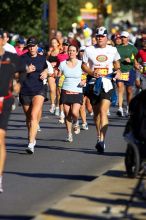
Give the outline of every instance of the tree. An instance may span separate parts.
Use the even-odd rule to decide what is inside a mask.
[[[112,0],[113,6],[113,10],[116,11],[120,11],[118,10],[126,12],[130,10],[130,9],[139,14],[139,15],[142,20],[145,16],[146,1],[144,0],[134,0],[128,1],[130,0],[124,0],[124,2],[120,0]]]
[[[14,0],[10,0],[4,1],[6,0],[2,1],[1,0],[0,15],[0,27],[5,29],[11,32],[19,33],[25,36],[32,35],[36,34],[36,35],[40,36],[41,32],[41,18],[42,10],[41,5],[43,1],[44,0],[18,0],[20,1]]]
[[[77,17],[80,13],[80,9],[79,4],[80,6],[80,0],[72,0],[74,1],[66,0],[58,0],[58,26],[59,30],[63,31],[65,33],[72,29],[72,23],[77,22]]]
[[[10,32],[18,33],[24,36],[35,35],[41,38],[42,34],[42,14],[43,12],[42,5],[44,2],[48,3],[48,1],[46,0],[14,0],[3,0],[2,2],[1,0],[0,15],[1,19],[0,20],[0,28],[6,29]],[[79,13],[80,7],[76,7],[80,5],[80,0],[76,0],[72,1],[68,0],[58,0],[58,27],[61,31],[66,32],[70,30],[71,28],[72,23],[76,22],[76,18]],[[48,33],[47,27],[46,30],[47,34]]]

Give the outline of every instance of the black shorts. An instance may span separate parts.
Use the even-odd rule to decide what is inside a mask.
[[[60,103],[61,104],[71,104],[78,103],[82,105],[83,101],[83,94],[82,93],[74,94],[66,94],[66,91],[65,90],[61,90]]]
[[[35,96],[40,95],[44,97],[45,99],[47,96],[47,92],[45,90],[41,90],[43,91],[38,92],[34,95],[24,95],[20,93],[19,98],[19,102],[20,100],[21,105],[31,105],[32,104],[32,100]]]
[[[14,98],[12,97],[8,99],[6,99],[4,100],[2,113],[0,115],[0,129],[6,130],[8,125],[8,122],[12,107],[12,105],[14,102]]]
[[[89,85],[90,88],[88,93],[86,93],[87,97],[90,99],[91,105],[95,105],[99,103],[100,103],[101,100],[106,99],[110,101],[111,102],[112,95],[114,90],[114,88],[110,90],[106,93],[104,93],[106,92],[102,89],[99,95],[98,96],[93,93],[93,86],[95,85]]]

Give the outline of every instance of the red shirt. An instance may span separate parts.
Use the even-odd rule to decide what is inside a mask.
[[[57,61],[58,59],[57,64],[58,67],[60,63],[61,62],[68,59],[68,54],[66,53],[59,53],[57,56]]]
[[[26,49],[20,50],[19,47],[16,46],[15,48],[18,55],[20,56],[28,52],[28,50]]]
[[[141,48],[138,52],[138,54],[136,56],[137,59],[141,59],[143,61],[141,62],[146,62],[146,50],[142,49]]]

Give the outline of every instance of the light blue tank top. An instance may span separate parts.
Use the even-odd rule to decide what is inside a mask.
[[[65,61],[61,62],[59,68],[60,71],[64,74],[65,78],[63,84],[62,89],[69,91],[82,93],[82,87],[79,86],[79,85],[81,81],[81,76],[83,71],[82,71],[81,67],[82,61],[80,60],[78,60],[77,64],[74,68],[70,68],[67,64],[66,61],[67,63],[66,59]]]

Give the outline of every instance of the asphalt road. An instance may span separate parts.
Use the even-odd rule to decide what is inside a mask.
[[[44,104],[43,117],[41,123],[41,127],[42,131],[38,133],[37,140],[37,144],[34,155],[29,155],[24,152],[27,145],[27,132],[25,122],[24,123],[25,118],[21,107],[17,107],[12,113],[9,123],[6,142],[7,146],[7,159],[4,176],[4,193],[0,194],[0,219],[5,219],[9,220],[18,219],[29,219],[46,210],[59,200],[73,192],[75,190],[93,180],[124,159],[124,155],[126,144],[122,136],[122,135],[127,118],[118,118],[116,115],[116,108],[111,108],[110,123],[106,139],[106,151],[104,155],[98,155],[94,147],[96,142],[96,135],[95,126],[92,117],[88,115],[89,131],[83,131],[78,135],[74,135],[74,143],[69,143],[65,142],[66,134],[65,125],[58,124],[58,120],[56,116],[49,114],[48,102]]]

